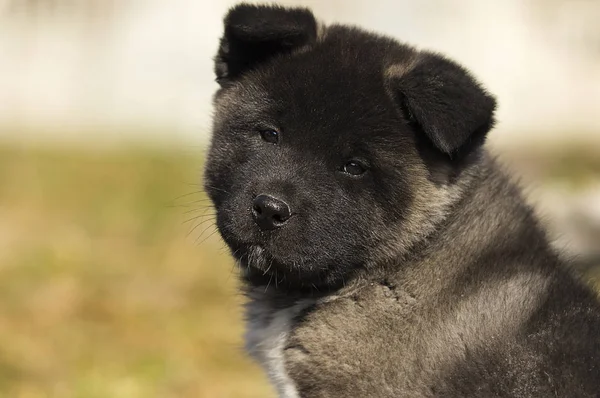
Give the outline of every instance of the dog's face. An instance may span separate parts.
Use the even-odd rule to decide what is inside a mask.
[[[217,225],[223,238],[246,271],[246,277],[253,283],[276,283],[297,288],[330,287],[342,283],[356,271],[408,249],[444,212],[464,159],[481,143],[492,122],[494,103],[460,67],[438,56],[418,52],[387,39],[344,27],[330,27],[317,36],[317,24],[308,10],[243,5],[232,9],[225,21],[225,32],[217,59],[217,76],[222,87],[215,97],[216,110],[213,136],[205,174],[205,188],[217,209]]]

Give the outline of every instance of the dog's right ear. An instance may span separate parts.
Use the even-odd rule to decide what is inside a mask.
[[[224,19],[224,34],[220,42],[220,47],[215,60],[215,72],[220,85],[225,86],[238,78],[248,71],[276,55],[286,53],[315,41],[317,34],[317,24],[313,15],[308,9],[300,8],[285,8],[278,6],[261,6],[246,4],[241,4],[232,8]]]

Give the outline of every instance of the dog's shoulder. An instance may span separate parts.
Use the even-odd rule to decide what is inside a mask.
[[[388,281],[375,282],[362,282],[351,288],[343,289],[335,294],[322,298],[296,318],[292,326],[284,348],[285,366],[300,395],[314,397],[326,396],[332,397],[365,396],[394,397],[416,391],[409,389],[411,381],[406,375],[415,364],[410,342],[414,337],[414,325],[417,303],[414,297]]]

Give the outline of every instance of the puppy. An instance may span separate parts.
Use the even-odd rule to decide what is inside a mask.
[[[248,301],[247,349],[265,368],[280,397],[598,397],[600,393],[600,305],[596,293],[575,277],[550,246],[547,238],[518,189],[500,170],[482,144],[494,123],[495,100],[464,68],[438,54],[418,50],[389,38],[344,25],[321,26],[308,9],[240,4],[228,12],[214,70],[221,87],[215,95],[214,129],[205,172],[205,188],[216,209],[218,230],[240,266]]]

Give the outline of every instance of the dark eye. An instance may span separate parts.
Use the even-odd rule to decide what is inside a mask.
[[[261,138],[265,141],[269,143],[276,144],[280,141],[279,140],[280,135],[278,131],[270,129],[266,129],[268,130],[261,130],[260,132]]]
[[[357,176],[363,174],[366,170],[365,166],[364,166],[359,162],[355,160],[352,160],[347,163],[343,166],[342,171],[350,175]]]

